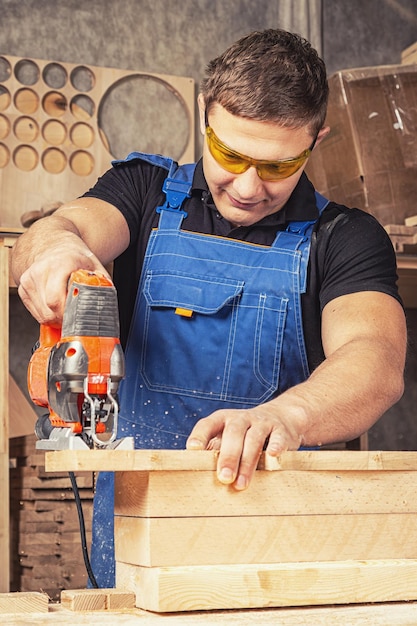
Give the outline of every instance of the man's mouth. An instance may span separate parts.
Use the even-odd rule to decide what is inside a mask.
[[[235,198],[229,194],[228,193],[228,197],[231,205],[235,208],[237,208],[241,210],[248,211],[255,209],[259,204],[259,201],[255,202],[243,202]]]

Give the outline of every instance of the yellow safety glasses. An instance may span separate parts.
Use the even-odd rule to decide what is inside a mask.
[[[277,161],[259,160],[253,159],[238,152],[233,150],[219,140],[211,127],[207,124],[206,129],[206,134],[208,147],[212,156],[219,165],[230,173],[239,174],[244,173],[250,167],[255,167],[260,178],[265,181],[276,181],[288,178],[297,172],[310,155],[315,143],[316,139],[312,142],[311,146],[296,157]]]

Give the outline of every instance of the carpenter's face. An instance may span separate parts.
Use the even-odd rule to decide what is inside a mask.
[[[215,204],[220,214],[232,224],[238,226],[250,226],[265,217],[278,211],[284,206],[295,187],[305,167],[307,159],[303,161],[299,169],[288,177],[277,180],[262,180],[262,167],[258,171],[255,166],[249,166],[243,173],[233,173],[226,169],[231,161],[234,167],[233,154],[230,160],[221,165],[215,155],[209,148],[207,135],[204,138],[203,163],[204,173]],[[307,127],[292,129],[279,126],[275,123],[257,121],[235,116],[231,114],[219,104],[212,106],[206,120],[203,98],[199,97],[201,132],[206,133],[206,122],[214,133],[214,141],[219,140],[225,147],[250,159],[274,162],[299,156],[311,146],[313,139],[311,132]],[[317,142],[323,138],[319,135]]]

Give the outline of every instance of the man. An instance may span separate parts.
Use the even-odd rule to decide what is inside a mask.
[[[177,172],[166,159],[133,153],[125,162],[117,162],[85,196],[61,207],[54,215],[35,223],[16,243],[11,263],[22,301],[41,324],[60,322],[70,272],[80,268],[105,272],[104,266],[114,260],[114,280],[119,293],[122,339],[126,349],[127,372],[120,394],[119,434],[134,435],[137,448],[219,448],[218,479],[241,490],[248,487],[262,449],[274,456],[285,450],[351,440],[367,430],[402,394],[406,339],[405,318],[396,287],[395,253],[383,228],[369,214],[330,203],[317,194],[303,171],[311,152],[329,132],[325,124],[328,89],[324,64],[306,40],[278,29],[248,34],[209,64],[198,100],[201,131],[205,136],[202,160],[196,166]],[[96,531],[97,565],[103,585],[110,586],[111,556],[103,549],[111,534],[110,479],[103,474],[103,487],[97,486],[96,510],[106,514]]]

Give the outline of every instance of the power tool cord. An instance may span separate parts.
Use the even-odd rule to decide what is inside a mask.
[[[98,589],[99,587],[94,575],[91,565],[89,557],[86,536],[85,526],[85,522],[83,513],[81,500],[76,479],[74,472],[69,472],[69,475],[76,503],[80,529],[82,549],[83,557],[88,576],[92,587]]]

